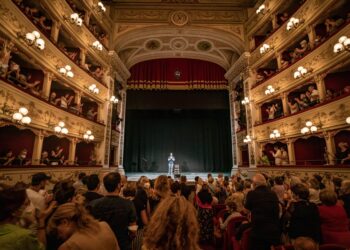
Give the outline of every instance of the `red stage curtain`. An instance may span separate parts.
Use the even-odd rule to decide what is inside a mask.
[[[344,91],[342,90],[345,88],[343,87],[350,86],[350,81],[349,79],[350,75],[350,71],[344,71],[346,72],[342,72],[332,73],[327,75],[324,80],[326,89],[329,89],[335,92],[335,93]]]
[[[133,66],[130,70],[131,76],[127,83],[131,85],[138,85],[141,87],[145,87],[148,85],[155,85],[161,87],[165,87],[165,85],[181,85],[185,84],[190,85],[199,85],[203,87],[208,86],[223,85],[227,85],[227,80],[224,78],[225,70],[218,65],[210,62],[200,60],[190,59],[171,58],[169,59],[159,59],[141,62]],[[181,75],[178,77],[174,74],[177,70]]]
[[[31,160],[34,145],[35,135],[30,129],[21,130],[14,126],[5,126],[0,128],[0,141],[3,143],[0,143],[0,151],[2,155],[8,150],[12,150],[14,155],[18,155],[22,149],[27,149],[28,153],[27,154],[27,158]]]
[[[66,160],[68,159],[69,155],[69,147],[70,143],[68,139],[66,138],[60,138],[54,135],[47,137],[44,138],[43,147],[42,151],[47,151],[50,156],[52,150],[53,150],[58,146],[62,147],[63,149],[63,155],[64,155]]]
[[[339,142],[347,142],[350,146],[350,131],[348,130],[341,130],[343,131],[339,131],[334,137],[334,142],[337,150],[339,150],[338,146],[337,146]]]
[[[313,136],[306,139],[300,138],[294,142],[295,157],[296,161],[296,165],[320,165],[325,164],[324,156],[326,145],[324,138],[320,138],[315,136]]]
[[[95,146],[94,143],[79,142],[76,146],[76,155],[75,155],[78,159],[79,164],[86,165],[88,164],[90,160],[90,156],[93,151]]]

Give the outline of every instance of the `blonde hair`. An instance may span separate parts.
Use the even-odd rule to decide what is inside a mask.
[[[181,196],[179,197],[169,196],[160,203],[153,214],[144,234],[143,245],[147,250],[175,250],[179,249],[194,250],[199,250],[198,241],[199,228],[196,215],[196,211],[193,205]]]
[[[164,175],[159,175],[155,181],[154,186],[155,191],[159,197],[164,198],[170,194],[170,186],[169,182],[168,177]]]
[[[69,202],[71,203],[66,203],[59,206],[52,215],[48,223],[48,227],[47,228],[48,232],[55,232],[60,222],[64,219],[75,222],[78,229],[78,230],[82,230],[89,229],[98,231],[99,230],[99,226],[98,221],[93,218],[87,211],[84,207],[76,203]]]

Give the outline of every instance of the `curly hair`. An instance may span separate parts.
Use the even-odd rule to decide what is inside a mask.
[[[154,186],[155,191],[159,197],[164,198],[170,194],[170,186],[169,182],[168,177],[164,175],[159,175],[155,181]]]
[[[143,241],[143,246],[149,250],[175,250],[179,249],[194,250],[198,250],[200,249],[198,245],[199,226],[197,220],[195,207],[183,197],[179,197],[169,196],[160,203],[152,216],[149,224],[146,229]]]

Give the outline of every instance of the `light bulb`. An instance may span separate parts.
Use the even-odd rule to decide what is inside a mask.
[[[28,116],[26,116],[22,118],[21,121],[23,124],[27,124],[31,123],[31,118]]]
[[[55,126],[54,128],[54,132],[58,133],[61,132],[62,128],[59,126]]]
[[[314,124],[310,121],[307,121],[306,124],[307,127],[310,127]]]
[[[90,135],[89,138],[89,140],[94,140],[94,136],[92,135]]]
[[[338,53],[344,50],[344,46],[340,43],[338,43],[334,45],[334,50],[333,48],[334,53]]]
[[[27,33],[25,36],[26,41],[30,44],[34,44],[33,43],[35,39],[35,37],[33,33]]]
[[[75,23],[76,23],[77,26],[82,26],[83,21],[82,18],[78,18]]]
[[[36,47],[41,50],[43,50],[45,47],[45,41],[42,39],[40,38],[36,40],[35,43]]]
[[[311,132],[315,132],[319,129],[315,126],[311,126],[310,130]]]
[[[12,117],[14,120],[19,121],[23,118],[23,115],[21,113],[17,112],[15,113],[14,113]]]
[[[297,72],[294,72],[294,78],[296,79],[301,77],[301,73],[299,71],[295,71]]]
[[[65,125],[66,124],[62,121],[61,120],[58,124],[59,127],[63,128]]]
[[[275,129],[276,130],[273,130],[274,135],[275,134],[279,133],[279,130]]]
[[[342,43],[341,44],[345,42],[346,38],[347,39],[349,38],[346,36],[341,36],[338,41],[340,42],[338,43]]]
[[[76,21],[79,17],[80,16],[76,13],[74,13],[70,15],[70,18],[73,23],[76,22]]]
[[[24,116],[28,114],[28,109],[24,107],[20,107],[22,108],[19,108],[19,112],[23,115],[24,115]]]
[[[40,33],[37,31],[33,31],[32,34],[36,37],[34,38],[38,38],[36,39],[40,38]]]
[[[89,130],[87,130],[86,133],[87,135],[91,135],[93,133]]]
[[[65,68],[67,71],[71,71],[72,69],[70,65],[66,65]]]
[[[270,136],[271,139],[274,139],[275,138],[275,134],[273,133],[271,133]]]
[[[84,139],[88,139],[89,137],[89,135],[85,134],[83,136]]]
[[[74,73],[72,71],[68,71],[67,73],[67,77],[72,78],[74,77]]]
[[[347,38],[343,43],[345,47],[348,47],[350,44],[350,38]]]
[[[64,75],[68,72],[67,71],[66,69],[62,67],[62,68],[59,69],[59,74],[60,72],[63,76]]]
[[[346,119],[346,123],[350,124],[350,117],[347,117]]]
[[[62,128],[61,132],[64,134],[68,134],[68,129],[66,128]]]

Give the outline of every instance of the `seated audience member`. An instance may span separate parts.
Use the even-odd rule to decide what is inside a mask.
[[[0,248],[6,250],[40,250],[45,249],[46,242],[45,229],[45,220],[47,216],[50,212],[54,206],[50,206],[50,210],[40,213],[37,224],[38,224],[36,235],[30,230],[20,227],[18,223],[22,214],[24,210],[29,204],[29,201],[25,189],[9,188],[7,189],[0,190]]]
[[[285,13],[280,14],[278,18],[278,24],[280,25],[287,21],[289,18],[289,14],[287,12],[283,12]]]
[[[95,120],[98,112],[94,109],[96,108],[91,107],[88,111],[86,115],[88,119],[93,120]]]
[[[51,217],[48,223],[48,232],[57,232],[58,237],[65,241],[59,248],[60,249],[94,250],[98,249],[119,250],[118,242],[113,232],[108,224],[103,221],[100,222],[96,220],[81,206],[75,203],[66,203],[59,206]]]
[[[319,195],[320,193],[320,185],[319,181],[315,178],[311,178],[309,181],[309,193],[310,193],[309,197],[309,201],[318,205],[321,203]]]
[[[198,191],[197,198],[198,214],[197,216],[200,228],[200,242],[203,243],[211,243],[213,239],[214,233],[213,217],[214,215],[212,206],[213,198],[209,190],[208,184],[204,184],[199,192]]]
[[[154,212],[156,207],[157,207],[161,200],[165,199],[166,197],[170,195],[170,184],[167,176],[163,175],[161,175],[157,177],[154,183],[154,190],[153,194],[149,197],[150,209],[152,214]]]
[[[58,165],[68,165],[69,163],[68,159],[65,158],[65,155],[61,155],[61,156],[58,162]]]
[[[350,180],[344,180],[341,185],[340,192],[340,202],[342,203],[347,214],[348,218],[350,218]]]
[[[300,58],[304,56],[309,49],[310,51],[310,46],[308,42],[309,41],[303,40],[300,43],[300,48],[298,47],[295,48],[294,53],[297,58]]]
[[[346,212],[343,206],[337,204],[337,196],[335,192],[331,190],[325,189],[320,192],[320,198],[322,205],[318,207],[321,221],[321,226],[322,230],[338,232],[349,232],[348,236],[350,240],[350,232],[348,226],[348,220]],[[326,243],[331,243],[330,241]]]
[[[317,89],[312,85],[311,84],[308,88],[308,92],[310,93],[310,102],[314,104],[317,104],[319,101],[319,93]]]
[[[91,202],[91,212],[94,217],[99,220],[107,222],[110,226],[118,240],[121,249],[126,249],[127,250],[131,249],[131,240],[129,236],[129,232],[135,234],[137,229],[132,226],[136,226],[136,214],[134,206],[132,202],[121,197],[119,195],[121,187],[121,177],[119,173],[113,172],[107,174],[103,179],[103,183],[105,188],[107,192],[107,196],[102,197]]]
[[[6,77],[10,82],[15,83],[19,77],[20,71],[20,66],[16,63],[14,61],[10,61],[8,70],[6,74]]]
[[[265,178],[262,174],[257,174],[253,177],[252,182],[253,190],[249,191],[246,196],[245,204],[245,208],[250,211],[251,215],[251,231],[250,235],[249,242],[250,249],[268,250],[272,248],[271,247],[279,244],[281,235],[280,231],[279,210],[279,204],[277,195],[267,187],[267,183]]]
[[[327,33],[329,34],[333,32],[340,26],[344,23],[344,19],[343,18],[339,18],[335,20],[334,18],[328,18],[326,19],[324,25],[325,23]]]
[[[270,151],[270,152],[275,159],[275,165],[281,165],[282,163],[282,154],[281,150],[278,146],[274,146],[274,151]]]
[[[47,181],[51,179],[51,177],[42,172],[40,172],[33,175],[31,181],[31,186],[27,189],[26,190],[27,195],[30,201],[34,208],[43,211],[48,207],[48,203],[52,201],[52,196],[47,194],[45,190],[46,185]]]
[[[39,14],[39,9],[38,9],[35,7],[25,6],[24,11],[27,16],[31,19],[35,18],[33,17]]]
[[[99,79],[100,79],[102,78],[104,73],[103,69],[99,66],[96,67],[96,68],[92,73],[93,76]]]
[[[295,101],[295,97],[294,100],[291,102],[292,101],[288,101],[288,105],[290,109],[291,114],[297,113],[299,110],[299,106],[297,102]]]
[[[57,96],[56,92],[51,92],[49,99],[49,102],[55,105],[57,105],[60,100],[60,98],[57,98]]]
[[[348,165],[350,164],[350,150],[349,146],[347,142],[339,142],[336,154],[337,163],[339,164],[343,164]]]
[[[177,181],[174,182],[170,185],[171,195],[176,196],[180,196],[181,194],[181,187],[179,182]]]
[[[98,175],[94,174],[93,174],[89,176],[88,176],[86,184],[88,190],[84,195],[86,204],[88,204],[92,201],[100,198],[103,197],[102,195],[98,193],[98,191],[100,187],[100,181]]]
[[[309,192],[307,188],[304,184],[298,183],[300,184],[294,184],[291,188],[293,200],[287,207],[286,213],[284,215],[283,219],[285,227],[285,230],[291,240],[295,239],[302,236],[311,238],[317,242],[320,242],[321,233],[319,212],[316,204],[309,202]]]
[[[258,71],[256,75],[256,82],[258,82],[263,81],[266,77],[266,76],[263,72],[259,71]]]
[[[48,156],[48,152],[47,151],[43,151],[41,155],[40,164],[41,165],[50,165],[50,161]]]
[[[226,199],[225,203],[227,211],[227,216],[223,222],[222,218],[219,218],[220,228],[220,229],[225,230],[226,230],[228,223],[231,219],[242,216],[238,211],[237,208],[238,208],[236,203],[235,202],[234,198],[231,196]]]
[[[266,77],[267,78],[274,74],[275,74],[276,71],[272,69],[267,69],[263,71],[263,72]]]
[[[69,94],[64,94],[66,95],[62,95],[59,99],[60,105],[60,107],[64,108],[68,108],[69,104],[70,105],[74,98],[74,96]]]
[[[63,154],[63,148],[64,147],[58,146],[53,150],[51,150],[51,152],[50,157],[52,162],[56,162],[58,164]]]
[[[42,15],[38,18],[35,18],[34,16],[34,23],[38,25],[39,25],[39,27],[43,30],[48,33],[50,33],[51,29],[51,26],[47,25],[46,24],[47,19],[46,16]]]
[[[281,69],[287,68],[288,67],[290,63],[289,60],[283,59],[282,57],[281,62]]]
[[[84,177],[86,177],[87,176],[85,172],[82,172],[78,174],[78,179],[74,182],[73,187],[77,190],[83,188],[84,188],[85,184],[83,182]]]
[[[15,160],[15,157],[12,150],[7,150],[9,151],[6,151],[5,155],[0,158],[0,165],[5,166],[11,166],[13,161]]]
[[[294,242],[293,244],[294,250],[319,250],[318,245],[315,241],[310,238],[306,237],[298,237]]]
[[[161,250],[179,249],[194,250],[199,250],[198,242],[199,228],[196,218],[196,212],[192,204],[183,197],[172,197],[170,196],[160,203],[152,217],[144,235],[143,244],[143,249],[148,250],[154,249]]]
[[[300,98],[297,98],[297,97],[293,99],[298,103],[300,110],[302,110],[308,108],[310,104],[310,102],[306,95],[303,93],[301,93],[300,96]]]
[[[28,153],[27,149],[22,149],[17,157],[12,161],[12,165],[19,166],[21,166],[30,165],[31,161],[27,159],[27,151]]]
[[[270,164],[271,166],[270,161],[266,153],[266,151],[264,151],[263,150],[262,155],[260,159],[260,164],[266,166],[270,166]]]

